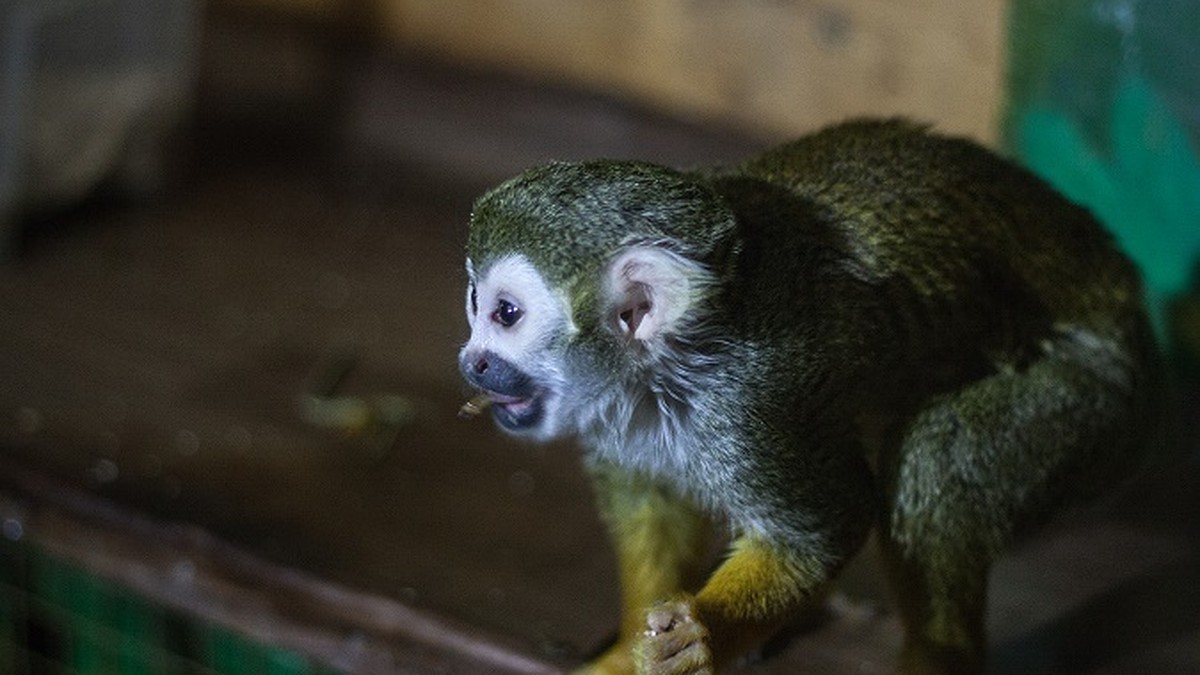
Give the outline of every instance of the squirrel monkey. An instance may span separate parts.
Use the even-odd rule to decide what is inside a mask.
[[[618,555],[623,608],[618,644],[586,668],[590,673],[711,673],[769,638],[850,559],[875,527],[906,631],[902,673],[980,673],[985,655],[984,612],[988,569],[1005,545],[1066,502],[1102,491],[1133,465],[1152,404],[1156,356],[1136,271],[1088,212],[1064,199],[1030,173],[965,140],[937,136],[909,122],[861,120],[825,129],[732,167],[688,173],[642,162],[553,163],[527,171],[485,194],[474,205],[467,247],[469,340],[460,353],[461,372],[482,392],[499,427],[533,439],[578,436]],[[704,563],[710,513],[727,521],[734,539],[727,556],[701,584],[691,584]]]

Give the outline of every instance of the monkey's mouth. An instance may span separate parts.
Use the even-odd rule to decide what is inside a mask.
[[[518,431],[536,426],[540,421],[543,414],[543,406],[541,392],[536,391],[527,396],[513,396],[501,394],[496,392],[486,391],[485,393],[491,405],[494,419],[504,428],[511,431]]]

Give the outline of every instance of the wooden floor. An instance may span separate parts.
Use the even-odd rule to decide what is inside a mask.
[[[571,446],[532,447],[503,438],[486,422],[455,418],[464,393],[453,358],[466,333],[462,313],[461,249],[472,198],[488,184],[531,162],[598,156],[640,157],[683,165],[731,160],[760,146],[754,138],[654,117],[598,97],[391,58],[371,57],[333,72],[320,116],[269,122],[239,110],[233,101],[202,98],[196,144],[180,189],[158,202],[132,205],[101,201],[31,223],[24,255],[0,269],[0,491],[0,520],[21,518],[30,538],[160,598],[360,672],[529,672],[565,668],[602,647],[616,621],[616,590],[610,554]],[[1200,480],[1194,455],[1154,468],[1123,493],[1086,512],[1072,514],[1012,553],[995,570],[990,616],[993,673],[1200,673]],[[745,672],[889,673],[900,633],[867,553],[852,567],[823,624],[793,634]],[[304,396],[343,356],[353,363],[334,393],[369,400],[394,394],[412,417],[361,438],[316,427],[301,414]],[[294,104],[281,94],[263,106]],[[192,574],[180,582],[180,560]]]

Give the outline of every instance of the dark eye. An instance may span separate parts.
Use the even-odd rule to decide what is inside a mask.
[[[499,300],[497,308],[491,315],[492,320],[505,327],[510,327],[517,323],[523,315],[523,311],[511,302],[504,300]]]

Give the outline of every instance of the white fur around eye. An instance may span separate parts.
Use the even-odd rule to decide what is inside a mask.
[[[556,332],[570,329],[568,306],[564,296],[553,291],[544,278],[525,256],[513,255],[496,260],[476,283],[475,288],[477,305],[470,318],[472,333],[469,345],[479,349],[485,349],[518,363],[525,363],[528,358],[542,348],[547,339]],[[519,321],[508,328],[491,319],[501,300],[511,303],[521,310],[522,315]],[[472,301],[468,298],[468,313]]]

